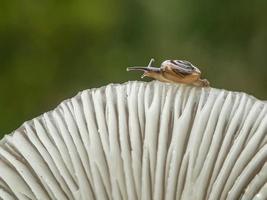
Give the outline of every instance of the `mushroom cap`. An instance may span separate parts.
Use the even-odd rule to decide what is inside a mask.
[[[55,109],[25,123],[19,128],[10,134],[5,136],[0,142],[0,198],[9,200],[14,199],[81,199],[85,200],[92,199],[171,199],[195,200],[236,199],[249,200],[253,199],[262,200],[267,199],[267,108],[266,103],[244,93],[234,92],[210,88],[203,88],[184,85],[170,84],[155,81],[147,83],[134,81],[121,84],[111,84],[101,88],[82,91],[76,96],[63,102]]]

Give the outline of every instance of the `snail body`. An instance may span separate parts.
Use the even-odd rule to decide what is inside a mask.
[[[209,86],[209,81],[205,79],[201,79],[201,71],[196,67],[189,62],[188,61],[178,60],[167,60],[162,63],[160,68],[154,67],[151,66],[154,61],[154,59],[152,59],[147,67],[131,67],[127,68],[127,71],[143,71],[144,73],[141,78],[145,77],[145,76],[153,78],[163,82],[174,83],[178,83],[191,84],[196,86],[207,87]]]

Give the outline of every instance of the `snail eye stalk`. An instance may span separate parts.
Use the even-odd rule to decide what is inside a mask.
[[[147,67],[151,67],[153,62],[155,62],[155,59],[153,58],[152,57]]]

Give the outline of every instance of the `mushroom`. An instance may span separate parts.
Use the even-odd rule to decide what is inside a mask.
[[[267,109],[266,103],[244,93],[233,92],[211,88],[203,88],[185,85],[163,83],[156,81],[147,83],[134,81],[123,84],[111,84],[101,88],[82,91],[76,96],[63,102],[55,109],[25,123],[19,128],[10,134],[5,136],[0,142],[0,199],[8,200],[19,199],[23,200],[36,199],[46,200],[53,199],[63,200],[68,199],[86,200],[91,199],[112,199],[147,200],[151,199],[212,200],[237,200],[262,200],[267,199]]]

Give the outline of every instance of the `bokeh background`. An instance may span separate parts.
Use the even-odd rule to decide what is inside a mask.
[[[126,73],[126,67],[134,65],[147,65],[151,57],[155,57],[157,66],[165,59],[185,59],[200,67],[205,77],[209,79],[213,87],[246,92],[255,96],[260,99],[267,99],[267,1],[261,0],[248,1],[218,0],[153,0],[52,0],[43,1],[27,0],[0,0],[0,7],[0,136],[9,133],[26,121],[56,107],[61,101],[74,95],[81,90],[105,85],[109,83],[120,83],[141,78],[139,73]]]

